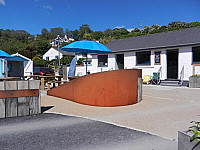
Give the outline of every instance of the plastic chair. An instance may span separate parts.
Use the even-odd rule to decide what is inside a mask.
[[[151,81],[151,76],[149,75],[144,75],[144,79],[143,79],[142,83],[149,84]]]
[[[153,75],[151,81],[152,84],[159,84],[160,82],[160,73],[158,72],[153,72]]]

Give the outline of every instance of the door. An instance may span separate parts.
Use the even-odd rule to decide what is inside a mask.
[[[123,69],[124,69],[124,54],[116,54],[116,59],[117,69],[120,69],[118,70]]]
[[[177,79],[178,77],[178,50],[168,50],[167,53],[167,78],[170,79]]]

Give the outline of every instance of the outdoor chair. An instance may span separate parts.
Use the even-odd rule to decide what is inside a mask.
[[[151,81],[151,76],[149,75],[144,75],[144,80],[143,78],[142,83],[147,84],[149,84]]]
[[[153,72],[153,75],[151,81],[152,84],[159,84],[160,82],[160,73],[158,72]]]

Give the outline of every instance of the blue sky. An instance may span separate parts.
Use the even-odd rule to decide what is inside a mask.
[[[182,21],[187,22],[196,21],[200,21],[200,0],[0,0],[0,28],[4,29],[25,30],[32,34],[40,34],[43,27],[50,30],[50,28],[61,27],[65,30],[67,28],[71,30],[79,29],[82,24],[89,24],[93,31],[103,31],[108,28],[123,27],[127,29],[134,28],[139,28],[140,22],[141,20],[143,25],[154,25],[152,24],[166,25],[173,21]]]

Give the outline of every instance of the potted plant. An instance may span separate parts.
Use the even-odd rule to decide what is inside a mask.
[[[194,75],[190,77],[189,78],[189,87],[192,88],[200,88],[200,75]]]
[[[190,127],[189,126],[189,130],[184,132],[179,131],[178,134],[178,150],[200,150],[200,122],[191,121],[193,122],[190,122],[194,124],[194,125]]]

